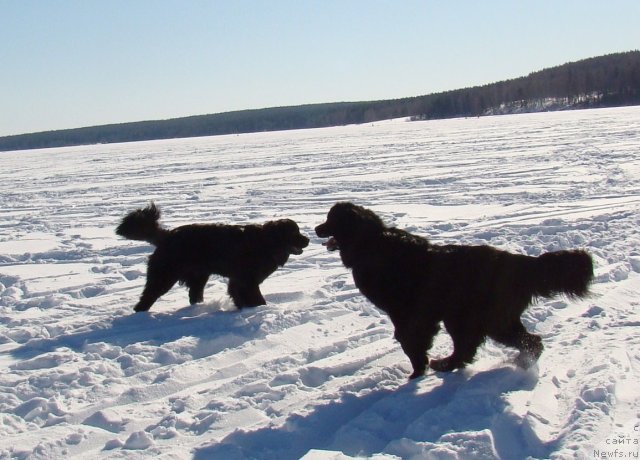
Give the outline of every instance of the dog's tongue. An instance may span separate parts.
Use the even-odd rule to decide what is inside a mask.
[[[332,237],[324,243],[322,244],[327,247],[328,251],[334,251],[340,248],[339,247],[337,240],[334,238]]]

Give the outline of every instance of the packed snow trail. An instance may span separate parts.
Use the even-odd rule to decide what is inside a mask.
[[[637,455],[640,442],[640,280],[640,107],[421,122],[390,121],[373,125],[4,153],[0,158],[0,458],[196,458],[321,459],[350,457],[459,459],[590,458],[622,452]],[[431,372],[416,382],[407,382],[411,366],[394,339],[391,322],[358,292],[336,253],[328,253],[312,230],[323,220],[332,203],[350,199],[379,213],[385,222],[427,237],[436,243],[487,244],[531,256],[557,249],[582,248],[592,253],[597,266],[592,297],[579,301],[558,298],[537,302],[522,316],[526,326],[543,337],[545,350],[536,368],[526,372],[511,364],[516,352],[487,341],[469,368],[446,375]],[[163,223],[169,227],[195,222],[256,223],[283,217],[295,219],[312,242],[301,256],[293,256],[261,286],[268,305],[238,312],[227,297],[225,280],[212,277],[205,291],[205,304],[189,306],[186,289],[176,286],[145,314],[134,314],[132,309],[143,288],[150,245],[118,239],[113,230],[124,213],[154,200],[163,210]],[[432,355],[447,355],[451,345],[446,332],[437,337]]]

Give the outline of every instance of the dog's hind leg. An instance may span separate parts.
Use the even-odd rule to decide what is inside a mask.
[[[186,284],[189,289],[189,300],[191,305],[203,302],[204,298],[204,289],[208,280],[209,276],[208,274],[203,274],[201,275],[193,275],[187,279]]]
[[[520,352],[515,361],[516,365],[524,369],[528,369],[535,364],[541,355],[544,348],[541,337],[533,334],[527,333],[521,337],[521,345]]]
[[[173,285],[178,281],[178,277],[175,272],[172,266],[168,264],[166,259],[161,251],[156,250],[149,259],[147,269],[147,275],[145,287],[138,303],[134,308],[135,312],[148,311],[158,298],[170,290]]]
[[[158,298],[170,290],[173,285],[177,282],[177,278],[172,277],[168,273],[164,272],[159,273],[153,270],[148,270],[147,281],[141,297],[134,309],[137,312],[148,311]]]
[[[498,333],[493,333],[489,335],[492,339],[505,345],[517,348],[520,352],[515,362],[520,368],[527,369],[535,363],[541,355],[544,348],[542,340],[539,336],[529,333],[519,319],[512,323],[511,327],[505,331]]]

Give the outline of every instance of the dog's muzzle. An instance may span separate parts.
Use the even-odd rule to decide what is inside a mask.
[[[289,249],[289,253],[292,254],[296,255],[300,255],[303,253],[303,249],[299,247],[295,246],[291,246]]]
[[[307,247],[309,244],[309,239],[305,237],[302,237],[305,239],[301,239],[295,243],[296,244],[290,246],[289,249],[290,254],[299,255],[303,253],[303,249]]]
[[[322,243],[329,251],[334,251],[340,248],[339,247],[337,240],[331,235],[331,231],[328,227],[328,223],[326,222],[319,225],[314,229],[318,237],[325,238],[330,238],[326,242]]]
[[[334,251],[339,249],[339,245],[337,240],[333,237],[332,237],[322,244],[327,248],[328,251]]]

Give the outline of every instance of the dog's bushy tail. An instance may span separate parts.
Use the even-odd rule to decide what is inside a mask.
[[[116,229],[116,234],[131,240],[145,241],[155,245],[163,238],[168,231],[159,225],[160,211],[158,207],[152,202],[146,207],[135,210],[126,215]]]
[[[589,254],[581,250],[564,250],[542,254],[536,260],[536,274],[533,288],[536,296],[543,297],[551,297],[558,294],[564,294],[573,298],[581,298],[589,295],[589,286],[593,278],[593,261]]]

